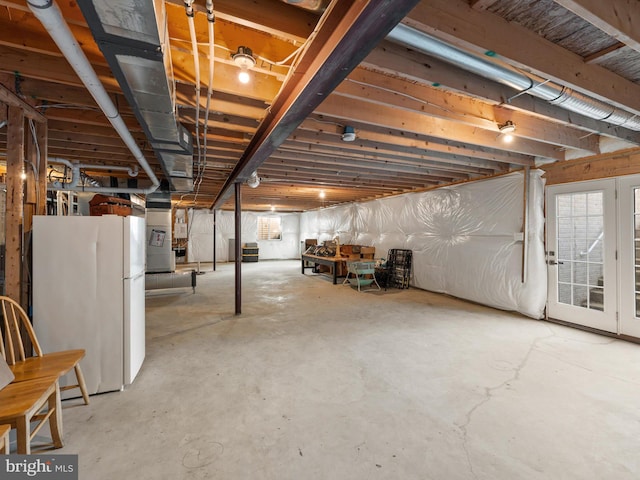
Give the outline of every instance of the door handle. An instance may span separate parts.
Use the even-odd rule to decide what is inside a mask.
[[[562,261],[549,260],[547,263],[549,264],[547,265],[561,265],[565,263]]]

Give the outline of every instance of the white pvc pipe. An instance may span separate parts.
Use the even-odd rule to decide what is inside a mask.
[[[212,0],[206,0],[208,26],[209,68],[209,72],[207,94],[205,111],[205,120],[203,136],[204,138],[204,160],[198,164],[198,175],[195,184],[195,193],[194,202],[199,192],[200,186],[203,178],[207,160],[208,145],[208,141],[207,137],[208,133],[210,106],[213,91],[213,87],[215,52],[215,48],[214,25],[215,19]],[[199,97],[198,102],[199,105]]]
[[[197,155],[199,167],[200,168],[201,157],[199,128],[200,100],[200,68],[198,44],[196,34],[194,17],[195,13],[192,5],[194,0],[185,0],[185,5],[192,47],[194,65],[195,81],[196,113],[195,117],[196,137]]]
[[[131,188],[83,187],[82,191],[97,192],[126,193],[141,193],[146,194],[157,190],[160,183],[117,110],[81,48],[75,39],[64,19],[57,5],[51,0],[28,0],[28,5],[32,13],[43,25],[56,44],[104,113],[153,184],[146,188]]]
[[[129,167],[121,166],[98,165],[90,164],[83,164],[81,163],[77,165],[81,169],[109,170],[118,171],[126,171],[130,177],[135,177],[138,175],[139,171],[136,165],[133,169]]]
[[[72,174],[71,181],[67,183],[59,182],[53,182],[46,187],[50,190],[73,190],[76,188],[80,178],[79,169],[76,175],[75,166],[71,161],[66,159],[58,157],[48,157],[47,160],[48,163],[55,163],[62,164],[66,166],[71,169]]]

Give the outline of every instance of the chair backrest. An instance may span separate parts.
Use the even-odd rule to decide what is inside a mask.
[[[36,337],[35,332],[27,315],[23,308],[15,301],[9,297],[4,296],[0,296],[0,302],[5,338],[2,338],[2,333],[0,330],[0,352],[8,365],[13,365],[19,361],[24,361],[26,358],[22,332],[26,332],[31,342],[34,352],[38,356],[42,356],[42,351]]]

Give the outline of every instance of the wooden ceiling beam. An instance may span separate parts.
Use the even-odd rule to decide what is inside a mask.
[[[599,154],[599,142],[597,136],[585,136],[584,132],[569,128],[560,129],[557,125],[537,117],[532,117],[497,106],[492,106],[484,102],[438,88],[415,84],[373,72],[352,72],[352,75],[336,88],[334,94],[363,100],[400,109],[420,112],[430,116],[449,120],[467,125],[494,131],[508,119],[517,124],[518,136],[525,138],[562,147],[580,149]]]
[[[259,121],[265,116],[268,105],[264,102],[260,102],[261,106],[257,107],[240,101],[236,101],[237,95],[226,94],[219,92],[215,92],[210,102],[210,107],[211,112],[217,112],[223,114],[233,114],[248,118],[252,118]],[[189,106],[193,108],[196,106],[193,93],[193,87],[190,87],[191,91],[189,95],[185,95],[181,92],[176,95],[176,104],[184,106]],[[203,111],[206,107],[206,93],[200,96],[200,106]]]
[[[625,47],[625,44],[621,42],[618,42],[613,45],[591,54],[583,58],[585,63],[600,63],[609,59],[610,58],[615,56],[621,48]]]
[[[207,140],[213,142],[218,141],[231,142],[241,144],[246,146],[250,140],[251,135],[243,132],[233,131],[228,128],[224,127],[212,127],[210,126],[207,131]]]
[[[75,137],[80,138],[85,135],[93,135],[114,138],[118,138],[117,134],[114,132],[113,128],[104,126],[82,124],[78,124],[72,121],[62,120],[49,120],[48,124],[49,128],[49,131],[58,131],[69,135],[71,139]],[[146,138],[142,133],[136,132],[131,132],[138,143],[143,142],[147,142]]]
[[[534,32],[486,11],[476,11],[463,0],[431,0],[419,4],[405,19],[403,23],[436,36],[450,43],[482,55],[488,51],[496,52],[499,58],[507,59],[517,66],[554,81],[606,102],[640,115],[640,86],[598,65],[584,63],[581,57],[546,39]]]
[[[212,110],[210,110],[208,119],[210,123],[218,123],[229,126],[227,127],[234,130],[240,130],[252,133],[256,130],[259,124],[258,120],[254,118],[243,117],[239,115],[224,113]],[[180,119],[184,119],[190,123],[195,124],[195,116],[196,110],[194,106],[178,105],[179,115]],[[206,117],[207,112],[202,109],[199,111],[200,116],[200,123],[203,124]]]
[[[274,36],[292,41],[298,44],[304,43],[314,29],[319,17],[314,13],[282,3],[266,0],[215,0],[214,5],[214,10],[217,18],[257,30],[267,32]],[[166,3],[180,6],[184,10],[184,0],[167,0]],[[195,3],[193,8],[202,13],[206,12],[204,4]]]
[[[340,145],[346,143],[326,133],[314,134],[298,131],[281,145],[288,148],[307,149],[311,146],[317,145],[329,148],[336,153],[344,152],[344,157],[356,156],[364,154],[384,155],[393,160],[411,165],[414,164],[418,165],[423,163],[428,159],[435,167],[439,166],[466,171],[484,170],[488,172],[495,172],[507,169],[507,164],[468,157],[435,153],[427,150],[418,149],[414,151],[410,149],[400,150],[390,145],[381,144],[357,138],[353,144],[347,147]]]
[[[46,118],[50,120],[60,121],[74,123],[78,125],[99,126],[111,129],[112,135],[117,136],[117,134],[109,121],[103,112],[98,109],[86,109],[64,108],[57,108],[54,104],[48,108],[41,108]],[[124,114],[122,118],[128,129],[132,132],[142,132],[142,128],[135,117]]]
[[[424,135],[428,135],[491,148],[513,151],[527,155],[533,155],[557,160],[564,159],[564,153],[552,146],[520,138],[515,139],[511,144],[507,145],[499,141],[499,131],[493,132],[482,129],[458,124],[449,120],[429,117],[420,113],[409,111],[399,111],[394,108],[382,105],[375,105],[365,101],[331,95],[314,111],[317,113],[373,125],[381,126]],[[534,162],[524,162],[530,166]]]
[[[0,38],[0,44],[18,49],[61,58],[62,54],[40,22],[34,17],[32,13],[15,10],[10,11],[4,8],[0,8],[0,30],[2,34]],[[81,46],[90,63],[106,67],[107,63],[94,40],[90,30],[85,26],[81,26],[74,24],[68,24],[70,31]]]
[[[65,127],[62,131],[59,123],[54,127],[50,127],[49,132],[49,140],[56,140],[62,142],[69,142],[79,144],[93,145],[107,147],[125,147],[124,143],[120,137],[114,135],[110,136],[89,134],[90,133],[69,133]],[[144,136],[139,134],[133,134],[139,147],[144,150],[149,151],[150,146]]]
[[[473,164],[482,168],[493,168],[496,163],[515,164],[533,164],[535,157],[507,151],[502,151],[475,145],[470,145],[404,131],[353,122],[357,135],[357,141],[369,142],[374,145],[379,144],[390,150],[401,152],[416,153],[423,152],[430,155],[446,156],[447,162],[455,164],[466,165],[470,163],[464,159],[473,158]],[[325,121],[316,120],[312,115],[299,126],[298,131],[310,132],[313,134],[326,132],[338,137],[342,136],[342,127]],[[486,159],[489,163],[481,163]]]
[[[250,176],[314,109],[346,76],[367,54],[416,4],[419,0],[391,0],[371,2],[332,2],[323,16],[313,38],[301,55],[294,74],[288,78],[238,164],[223,186],[212,208],[220,205],[230,196],[232,185],[238,181],[243,181]]]
[[[19,97],[11,90],[0,83],[0,102],[10,107],[15,107],[23,109],[23,115],[27,118],[35,121],[39,123],[46,123],[46,118],[34,108]]]
[[[0,71],[36,79],[79,87],[84,85],[64,58],[26,51],[0,45],[0,57],[2,61],[0,65]],[[120,93],[120,88],[108,67],[94,66],[96,73],[107,91]]]
[[[541,99],[528,95],[518,95],[516,90],[490,81],[442,61],[419,53],[389,42],[382,42],[365,60],[361,65],[392,75],[401,75],[412,81],[429,84],[439,84],[442,88],[449,89],[509,108],[567,125],[586,131],[624,140],[633,143],[640,144],[640,133],[581,115],[553,105]]]
[[[449,163],[444,159],[422,155],[411,156],[407,155],[400,155],[396,153],[373,149],[365,151],[360,149],[359,151],[337,148],[332,146],[313,144],[306,144],[291,142],[284,142],[280,148],[281,153],[294,151],[304,155],[316,154],[327,155],[336,163],[341,162],[347,165],[355,163],[359,165],[364,161],[372,161],[391,171],[401,169],[405,166],[409,169],[416,168],[430,168],[457,173],[466,173],[489,174],[495,173],[499,170],[481,168],[473,166],[458,165]]]
[[[430,180],[419,178],[414,182],[406,182],[396,181],[390,178],[371,178],[366,176],[350,175],[347,173],[343,176],[332,174],[326,174],[319,170],[313,175],[304,173],[292,172],[271,166],[264,168],[265,175],[272,174],[275,180],[293,181],[301,183],[331,185],[356,188],[358,186],[378,188],[384,190],[401,190],[422,187],[437,184],[438,180]]]
[[[264,102],[271,102],[280,90],[281,82],[272,76],[254,71],[250,71],[251,79],[248,84],[242,84],[237,80],[238,66],[222,63],[216,63],[214,71],[214,83],[216,90],[234,95],[243,95]],[[191,84],[195,94],[195,79],[193,57],[191,53],[172,49],[171,56],[172,60],[174,79],[181,82]],[[205,91],[205,87],[208,77],[208,62],[202,61],[200,63],[202,89],[201,93]]]
[[[71,25],[87,26],[86,21],[75,0],[70,2],[58,2],[64,18],[67,23]],[[0,0],[0,6],[20,12],[31,12],[27,4],[26,0]]]
[[[485,10],[489,8],[499,0],[469,0],[469,3],[472,8],[476,10]]]
[[[325,152],[313,152],[313,154],[306,153],[293,150],[280,149],[272,155],[269,161],[262,165],[272,165],[275,163],[285,163],[293,168],[313,168],[318,164],[330,165],[334,168],[350,171],[357,171],[361,169],[377,170],[389,174],[390,176],[408,173],[408,174],[429,175],[437,177],[456,178],[469,178],[469,175],[473,173],[480,174],[480,172],[473,172],[442,168],[426,162],[422,164],[412,164],[415,166],[408,166],[405,164],[395,164],[392,162],[381,162],[374,158],[356,159],[337,159],[329,153]],[[491,174],[494,172],[484,172],[484,174]]]
[[[38,101],[52,102],[58,104],[83,106],[98,109],[96,102],[88,91],[84,86],[73,86],[57,83],[47,80],[42,80],[31,78],[22,78],[20,81],[20,88],[23,95],[28,98]],[[112,92],[110,96],[113,102],[118,108],[121,115],[134,115],[124,95]]]
[[[599,29],[640,53],[640,3],[636,1],[622,0],[553,0],[558,4],[582,18]]]
[[[428,171],[417,173],[408,174],[404,172],[392,171],[382,171],[378,169],[368,169],[365,165],[359,168],[323,163],[312,165],[301,161],[299,165],[294,165],[287,161],[278,162],[272,161],[264,164],[259,173],[279,171],[288,174],[305,176],[314,178],[321,174],[338,177],[354,177],[354,183],[360,184],[361,180],[379,180],[385,182],[394,182],[401,186],[411,187],[416,179],[433,182],[442,181],[450,181],[454,179],[469,179],[469,175],[445,175],[433,174]]]

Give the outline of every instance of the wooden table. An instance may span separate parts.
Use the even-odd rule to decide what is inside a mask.
[[[319,265],[329,266],[332,270],[333,284],[337,284],[337,280],[338,276],[337,274],[339,266],[344,266],[347,260],[342,257],[325,257],[314,255],[307,254],[303,254],[301,263],[302,267],[302,274],[306,273],[305,272],[305,268],[315,268]],[[315,264],[312,266],[305,266],[305,262],[309,262]],[[344,271],[344,267],[342,270]]]

